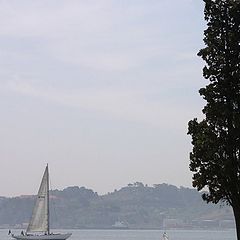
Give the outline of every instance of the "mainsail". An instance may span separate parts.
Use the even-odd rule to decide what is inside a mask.
[[[34,207],[30,222],[27,229],[27,232],[42,232],[49,233],[49,178],[48,167],[47,165],[41,182],[36,201]]]

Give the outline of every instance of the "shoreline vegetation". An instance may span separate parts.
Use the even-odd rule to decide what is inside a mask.
[[[163,183],[152,186],[147,186],[140,182],[136,182],[104,195],[99,195],[91,189],[75,186],[66,188],[62,190],[52,190],[50,193],[50,208],[52,219],[52,224],[51,228],[60,229],[123,229],[137,229],[142,230],[173,229],[225,229],[234,228],[234,220],[231,208],[228,206],[209,204],[204,203],[201,197],[201,193],[194,189],[182,187],[179,188],[175,186]],[[0,197],[0,228],[5,229],[12,228],[25,229],[28,223],[35,197],[34,195],[29,195],[10,198],[6,197]]]

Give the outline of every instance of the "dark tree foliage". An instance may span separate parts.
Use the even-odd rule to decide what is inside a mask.
[[[207,23],[207,28],[204,33],[204,42],[206,47],[200,50],[198,54],[206,63],[203,69],[203,77],[210,81],[207,86],[199,90],[200,95],[205,99],[207,103],[203,109],[204,119],[199,122],[195,119],[191,120],[188,125],[188,132],[192,137],[193,150],[190,154],[190,169],[193,173],[193,186],[200,190],[208,186],[208,193],[203,195],[203,199],[209,202],[218,203],[220,200],[226,202],[232,206],[234,212],[236,223],[238,239],[240,239],[240,0],[204,0],[205,4],[204,16]]]

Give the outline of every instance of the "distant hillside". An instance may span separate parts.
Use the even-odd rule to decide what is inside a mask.
[[[157,184],[152,187],[147,186],[138,182],[102,196],[91,190],[81,187],[69,187],[61,191],[57,190],[50,191],[51,196],[50,207],[52,228],[111,228],[115,227],[142,228],[154,228],[173,227],[189,227],[198,226],[200,222],[206,220],[219,223],[220,220],[230,221],[232,223],[233,216],[229,207],[221,207],[203,202],[200,195],[196,190],[182,187],[178,188],[172,185],[164,184]],[[23,196],[19,197],[11,198],[0,197],[0,226],[5,227],[15,226],[16,227],[24,227],[29,220],[34,202],[35,196]]]

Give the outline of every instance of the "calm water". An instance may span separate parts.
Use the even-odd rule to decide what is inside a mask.
[[[68,240],[160,240],[163,233],[163,231],[159,230],[68,230],[64,231],[53,231],[56,232],[72,232],[73,235]],[[168,233],[170,240],[236,240],[235,230],[218,231],[214,231],[180,230],[169,230]],[[0,229],[0,240],[11,240],[11,237],[7,236],[8,230]],[[20,233],[20,230],[13,230],[13,233],[17,234]]]

